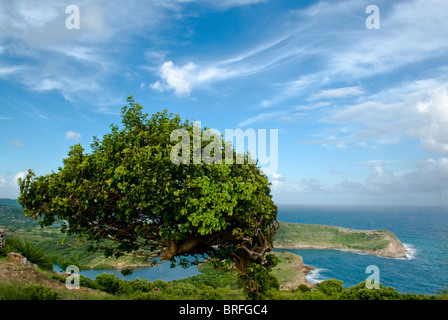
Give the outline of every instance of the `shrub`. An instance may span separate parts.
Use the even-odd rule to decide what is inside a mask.
[[[311,291],[310,290],[310,288],[304,284],[300,284],[297,289],[304,293],[305,292]]]
[[[99,289],[106,292],[113,294],[117,294],[120,291],[121,283],[120,279],[116,278],[114,274],[109,274],[103,273],[105,274],[98,275],[96,278],[96,282]]]
[[[0,282],[0,301],[5,300],[23,300],[27,299],[23,291],[23,286],[20,285],[16,283],[10,282]]]
[[[53,269],[53,265],[50,258],[46,256],[44,252],[41,248],[37,246],[32,244],[31,240],[20,239],[16,238],[8,238],[9,248],[9,252],[13,251],[18,253],[24,256],[29,261],[34,264],[38,265],[41,269],[51,270]]]
[[[127,281],[128,287],[131,292],[139,292],[137,291],[144,292],[152,292],[155,286],[147,279],[143,279],[137,278],[134,280],[129,280]]]
[[[316,290],[314,291],[310,291],[306,292],[303,294],[298,296],[298,299],[301,300],[330,300],[329,296],[328,296],[320,291]]]
[[[89,288],[94,289],[98,289],[97,283],[96,281],[86,277],[82,275],[80,275],[80,286]],[[65,283],[65,278],[64,281]]]
[[[330,297],[334,299],[337,299],[340,294],[341,293],[345,290],[342,284],[343,282],[339,280],[334,279],[330,279],[321,282],[316,285],[316,289],[321,292]]]
[[[59,298],[58,294],[53,289],[39,285],[37,285],[31,284],[33,285],[28,285],[23,288],[23,292],[25,296],[25,300],[58,300]]]
[[[367,289],[365,281],[358,284],[347,289],[339,295],[339,300],[398,300],[402,297],[396,290],[391,287],[383,287],[381,283],[379,289]]]

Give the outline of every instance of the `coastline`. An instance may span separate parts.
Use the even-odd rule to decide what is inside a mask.
[[[406,248],[396,236],[391,231],[385,230],[359,230],[323,225],[311,225],[280,222],[280,227],[278,232],[280,236],[274,240],[274,249],[321,249],[340,250],[358,253],[362,253],[389,258],[405,259],[412,255],[410,249]],[[381,240],[382,245],[372,248],[369,242]],[[361,238],[361,240],[357,239],[347,243],[347,239],[356,238]]]
[[[316,287],[316,284],[324,280],[318,279],[321,271],[326,269],[317,269],[311,266],[307,265],[303,262],[303,257],[294,253],[290,253],[295,255],[298,261],[293,265],[291,267],[298,270],[300,273],[297,278],[295,282],[289,282],[280,286],[280,290],[292,290],[303,284],[311,289]],[[359,254],[372,254],[358,250],[342,249],[334,248],[330,248],[323,246],[313,246],[299,245],[295,247],[283,248],[276,247],[275,250],[288,249],[326,249],[344,251],[351,252]],[[383,255],[373,254],[374,255],[386,258],[405,260],[409,260],[414,258],[416,251],[412,245],[402,244],[406,251],[405,257],[387,257]]]

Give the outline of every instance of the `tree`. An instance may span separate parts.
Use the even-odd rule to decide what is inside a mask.
[[[227,270],[234,269],[238,271],[242,285],[249,298],[261,298],[269,286],[276,286],[275,280],[269,273],[276,261],[268,252],[272,250],[273,236],[278,226],[276,218],[277,208],[272,200],[269,180],[246,152],[243,164],[187,161],[174,164],[170,156],[172,148],[178,145],[178,141],[172,141],[171,134],[178,129],[185,130],[191,136],[197,127],[186,119],[183,123],[178,115],[171,114],[166,110],[151,115],[143,114],[141,105],[130,96],[122,110],[122,128],[111,124],[111,131],[100,139],[94,136],[90,154],[86,153],[80,144],[73,145],[59,170],[46,175],[38,176],[30,169],[24,179],[19,179],[20,193],[19,202],[23,207],[26,215],[40,220],[41,227],[49,226],[62,219],[61,231],[95,243],[111,257],[129,253],[167,260],[186,267],[204,258],[210,260],[214,266]],[[200,140],[200,151],[208,150],[211,158],[218,152],[224,152],[222,135]],[[197,140],[189,146],[189,161],[197,154]],[[221,148],[209,148],[211,143],[219,143]],[[202,135],[206,135],[207,128],[201,128]],[[176,148],[176,152],[186,152]]]

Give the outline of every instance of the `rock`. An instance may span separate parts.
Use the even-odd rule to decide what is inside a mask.
[[[9,252],[8,254],[7,252],[7,257],[12,261],[18,262],[22,264],[23,265],[28,266],[37,267],[37,265],[32,263],[27,260],[27,258],[17,253],[13,252]]]
[[[9,252],[8,254],[7,252],[7,257],[12,261],[18,262],[21,263],[23,259],[27,259],[26,258],[19,254],[14,252]]]

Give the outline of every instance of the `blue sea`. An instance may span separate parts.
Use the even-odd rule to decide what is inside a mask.
[[[433,294],[446,287],[448,283],[448,252],[444,252],[444,247],[448,247],[448,212],[447,208],[437,207],[394,206],[383,207],[379,206],[372,207],[354,206],[301,206],[285,205],[279,207],[278,221],[312,224],[323,224],[363,230],[384,229],[392,231],[408,250],[407,258],[399,259],[385,258],[371,255],[335,250],[306,249],[288,250],[303,257],[304,263],[315,268],[308,276],[309,282],[317,282],[327,279],[334,278],[342,281],[345,288],[352,286],[366,280],[371,273],[366,273],[366,268],[372,264],[379,268],[380,283],[384,286],[390,286],[402,293]]]
[[[308,276],[308,280],[315,283],[327,279],[335,278],[342,281],[346,288],[365,281],[371,273],[366,273],[366,267],[373,265],[378,267],[380,280],[383,286],[390,286],[402,293],[429,294],[434,294],[448,285],[448,253],[443,250],[444,246],[448,247],[448,209],[440,207],[387,206],[332,206],[302,205],[279,205],[278,220],[288,222],[330,225],[363,230],[384,229],[392,231],[408,250],[407,258],[399,259],[385,258],[371,255],[335,250],[307,249],[286,250],[302,256],[305,264],[316,268]],[[133,274],[125,277],[118,270],[85,270],[80,273],[94,280],[98,274],[106,272],[115,274],[122,279],[148,278],[152,281],[159,279],[166,281],[184,278],[198,274],[196,266],[185,269],[179,267],[170,268],[169,263],[165,263],[158,267],[135,269]]]

